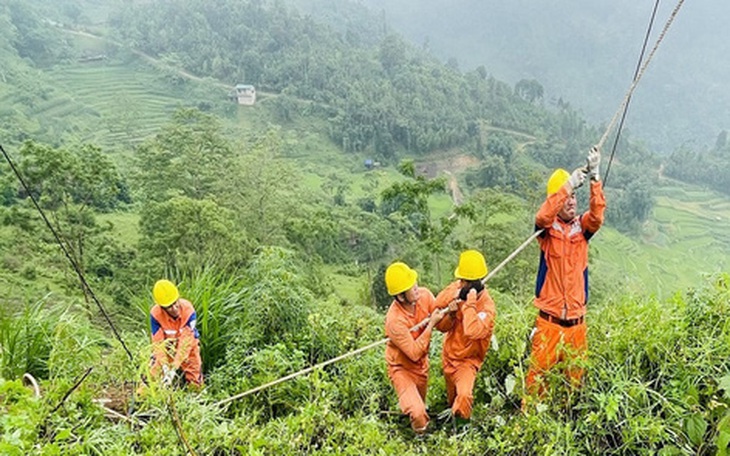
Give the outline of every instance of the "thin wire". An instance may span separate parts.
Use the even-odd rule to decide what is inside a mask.
[[[86,280],[80,268],[62,241],[59,235],[49,220],[28,186],[21,174],[8,154],[0,143],[0,149],[5,159],[20,182],[26,193],[28,195],[47,226],[53,235],[64,254],[74,269],[84,289],[92,298],[96,304],[127,354],[130,360],[134,359],[133,355],[121,337],[109,316]]]
[[[626,117],[631,100],[631,96],[629,96],[622,115],[613,144],[611,153],[606,172],[603,178],[603,184],[605,188],[610,173],[611,167]],[[654,23],[660,0],[656,0],[653,9],[640,54],[634,73],[633,80],[636,80],[640,70],[642,61]]]
[[[619,108],[610,121],[606,130],[597,145],[598,145],[599,149],[603,146],[619,115],[623,110],[632,94],[642,77],[669,29],[685,0],[679,0],[658,38],[652,50],[642,66],[637,76],[634,80],[626,94]]]

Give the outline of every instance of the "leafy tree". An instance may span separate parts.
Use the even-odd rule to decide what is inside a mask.
[[[486,145],[486,153],[489,155],[501,158],[506,164],[510,164],[512,162],[516,146],[514,139],[507,135],[501,134],[489,135]]]
[[[35,197],[43,202],[47,209],[58,210],[71,204],[81,205],[81,209],[94,208],[101,210],[110,210],[118,205],[118,197],[120,193],[121,179],[114,164],[97,146],[85,145],[71,151],[59,148],[54,148],[29,141],[21,147],[19,168]]]
[[[504,259],[531,234],[534,227],[533,216],[528,210],[524,201],[515,196],[505,194],[493,189],[478,191],[469,201],[469,217],[472,224],[465,244],[480,251],[485,255],[489,268],[493,268]],[[500,274],[490,281],[490,286],[520,296],[529,295],[533,283],[525,278],[533,277],[537,262],[537,248],[535,243],[510,262]]]
[[[409,223],[414,234],[421,240],[426,240],[435,230],[431,220],[428,204],[428,197],[435,193],[445,191],[446,182],[444,178],[429,180],[422,176],[416,176],[414,162],[410,160],[403,160],[399,166],[399,170],[408,180],[395,183],[381,193],[381,210],[384,216],[397,212],[404,216]]]
[[[301,215],[291,217],[285,222],[286,238],[310,257],[314,258],[318,257],[328,263],[341,263],[345,264],[355,262],[369,264],[378,261],[386,254],[388,247],[400,241],[391,231],[390,224],[379,215],[363,211],[356,207],[349,206],[331,208],[315,207],[304,210]]]
[[[491,188],[504,186],[507,182],[508,176],[508,169],[505,165],[503,158],[496,156],[488,156],[481,163],[478,170],[471,171],[467,174],[466,181],[471,187]]]
[[[161,265],[160,274],[165,270],[195,270],[202,265],[212,265],[217,264],[225,266],[239,264],[250,250],[245,233],[235,223],[235,215],[231,210],[221,207],[211,200],[197,200],[182,196],[162,202],[149,204],[143,207],[140,222],[141,239],[139,245],[140,255],[145,259]]]
[[[665,174],[674,178],[699,185],[708,187],[730,195],[730,147],[718,147],[725,141],[721,132],[714,149],[704,151],[692,150],[685,146],[679,148],[663,163],[663,170]]]
[[[272,129],[259,136],[252,139],[245,149],[240,160],[233,164],[227,179],[223,181],[224,189],[221,196],[222,204],[234,211],[238,222],[254,242],[265,245],[277,244],[283,241],[285,221],[296,214],[306,197],[299,184],[297,173],[291,164],[281,157],[281,139],[277,130]]]
[[[406,45],[399,36],[390,34],[386,36],[381,43],[379,55],[381,65],[386,72],[392,76],[396,73],[406,60]]]
[[[384,278],[386,270],[388,266],[387,264],[381,264],[378,268],[374,278],[371,283],[371,293],[377,309],[381,310],[382,312],[386,312],[392,303],[393,299],[388,293]]]
[[[18,166],[32,194],[47,214],[50,221],[71,256],[82,271],[86,271],[86,263],[90,247],[95,244],[94,239],[109,231],[110,226],[100,226],[96,220],[96,210],[108,211],[118,206],[123,182],[111,160],[96,147],[91,145],[84,145],[72,150],[58,149],[32,142],[26,142],[20,149],[21,158]],[[43,230],[47,242],[56,243],[50,234]],[[27,197],[22,190],[17,193],[21,197]]]
[[[405,160],[399,165],[399,170],[408,180],[394,183],[381,193],[381,213],[392,222],[404,241],[411,237],[415,238],[423,249],[418,255],[428,260],[423,263],[427,273],[435,266],[435,273],[439,280],[441,275],[440,260],[441,256],[448,247],[448,240],[452,234],[458,222],[458,217],[463,214],[463,209],[456,208],[453,216],[443,216],[437,222],[432,219],[428,203],[429,196],[445,190],[445,178],[440,178],[429,180],[422,176],[416,176],[413,161]]]
[[[12,43],[19,56],[32,59],[37,64],[46,64],[68,53],[67,45],[58,35],[53,27],[49,27],[47,22],[33,6],[25,2],[17,1],[11,1],[7,3],[10,20],[17,32]]]
[[[607,199],[611,200],[607,207],[607,219],[622,232],[636,232],[648,218],[654,205],[653,183],[650,177],[635,169],[621,165],[616,165],[615,174],[612,170],[612,184],[607,190]],[[614,189],[614,184],[619,189]]]
[[[322,185],[322,189],[332,197],[332,203],[335,205],[341,206],[345,205],[345,193],[349,190],[349,186],[345,179],[340,175],[336,173],[330,174]]]
[[[184,196],[196,199],[210,198],[220,190],[219,186],[232,169],[233,153],[230,143],[224,136],[218,120],[195,109],[180,109],[174,115],[171,123],[166,126],[152,139],[141,145],[135,154],[136,170],[136,186],[145,200],[162,201],[172,196]]]
[[[533,103],[536,101],[542,100],[544,93],[544,87],[535,79],[530,80],[522,79],[515,84],[515,94],[528,102]]]

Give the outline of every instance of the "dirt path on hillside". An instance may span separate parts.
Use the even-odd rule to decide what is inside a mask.
[[[451,195],[452,201],[455,206],[461,205],[463,201],[463,195],[458,185],[458,182],[455,176],[449,171],[443,171],[448,177],[448,181],[447,185]]]
[[[179,76],[189,80],[213,85],[229,91],[233,90],[234,86],[223,83],[211,77],[201,77],[193,74],[183,69],[169,65],[150,55],[140,50],[129,47],[124,44],[113,39],[83,31],[65,28],[57,24],[53,24],[58,28],[67,33],[94,39],[117,46],[124,49],[128,50],[148,63],[156,68],[176,73]],[[257,103],[278,97],[278,93],[263,91],[257,88],[256,92],[260,99],[257,99]],[[303,102],[314,103],[312,100],[307,100],[295,97],[298,100]],[[327,107],[330,107],[322,103],[317,104]]]
[[[464,195],[460,188],[456,175],[461,174],[470,169],[476,168],[479,164],[479,159],[470,155],[453,153],[436,157],[430,157],[422,161],[417,162],[416,167],[417,173],[432,179],[442,175],[447,176],[447,189],[455,206],[461,205],[464,200]]]
[[[184,70],[164,63],[150,55],[136,49],[125,46],[124,44],[115,40],[88,32],[60,27],[66,33],[98,40],[126,49],[133,53],[152,65],[158,68],[174,72],[184,78],[198,82],[206,82],[228,90],[233,89],[233,86],[228,85],[221,82],[197,76]]]
[[[527,140],[528,143],[536,141],[537,139],[536,137],[529,134],[514,130],[499,127],[495,127],[487,124],[482,123],[481,128],[484,130],[491,131],[500,132],[508,134],[522,138]]]

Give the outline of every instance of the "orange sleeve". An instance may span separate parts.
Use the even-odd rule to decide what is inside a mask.
[[[453,300],[454,294],[454,287],[453,282],[439,293],[434,302],[434,310],[442,309],[448,307],[448,304]],[[438,330],[445,333],[452,329],[454,322],[453,313],[448,311],[436,326]]]
[[[477,298],[483,301],[483,305],[479,311],[477,309],[477,299],[471,292],[462,308],[464,329],[464,335],[469,339],[475,340],[491,338],[494,324],[494,320],[496,312],[494,303],[491,297],[485,288],[483,296]]]
[[[166,351],[165,342],[164,331],[161,325],[155,317],[151,310],[150,314],[151,330],[151,336],[153,355],[155,359],[160,362],[166,359]]]
[[[548,196],[536,214],[535,223],[538,228],[542,229],[546,229],[552,226],[553,222],[570,195],[571,188],[569,183],[567,183],[557,192]]]
[[[175,357],[172,365],[175,369],[179,368],[184,361],[188,359],[193,348],[194,344],[194,335],[193,331],[188,328],[184,328],[178,340],[177,344]]]
[[[424,287],[420,288],[421,295],[419,299],[421,302],[421,304],[428,312],[430,314],[436,309],[435,302],[436,304],[436,299],[431,291]]]
[[[192,305],[186,302],[186,312],[180,316],[185,319],[186,323],[180,331],[180,334],[177,342],[176,351],[173,363],[173,368],[179,368],[182,363],[189,358],[192,351],[195,345],[195,326],[197,322],[196,312]]]
[[[605,196],[602,187],[602,182],[598,181],[599,182],[591,182],[590,195],[590,203],[589,211],[584,214],[581,220],[581,223],[585,230],[591,233],[594,233],[598,231],[602,225],[604,220],[604,213],[606,206]]]
[[[407,322],[399,319],[394,319],[386,322],[386,334],[390,341],[410,359],[414,363],[418,361],[428,354],[431,335],[431,330],[428,326],[418,338],[414,339],[411,333]]]

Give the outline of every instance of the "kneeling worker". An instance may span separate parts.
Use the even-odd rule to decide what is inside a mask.
[[[386,335],[389,339],[386,346],[385,356],[388,367],[388,375],[397,393],[401,411],[409,416],[413,430],[419,435],[426,431],[429,420],[425,404],[427,389],[429,362],[428,354],[433,327],[441,320],[442,314],[434,310],[434,296],[428,289],[418,286],[417,281],[418,273],[404,263],[396,262],[388,267],[385,273],[385,280],[388,293],[395,298],[386,314],[385,327]],[[427,325],[415,331],[410,329],[429,317]]]
[[[170,385],[178,369],[182,370],[187,382],[198,387],[203,386],[202,365],[199,344],[199,334],[196,328],[196,313],[192,303],[180,297],[178,289],[171,281],[162,279],[156,282],[153,289],[153,296],[155,304],[150,310],[151,330],[153,346],[153,358],[151,372],[153,376],[159,375],[161,369],[163,373],[163,385]]]
[[[475,380],[489,347],[496,315],[495,304],[483,284],[488,272],[484,256],[476,250],[468,250],[461,253],[458,266],[454,274],[457,279],[440,292],[436,299],[435,308],[449,307],[450,311],[444,318],[438,329],[446,333],[443,346],[442,359],[447,391],[447,398],[452,416],[468,419],[472,416],[473,388]]]

